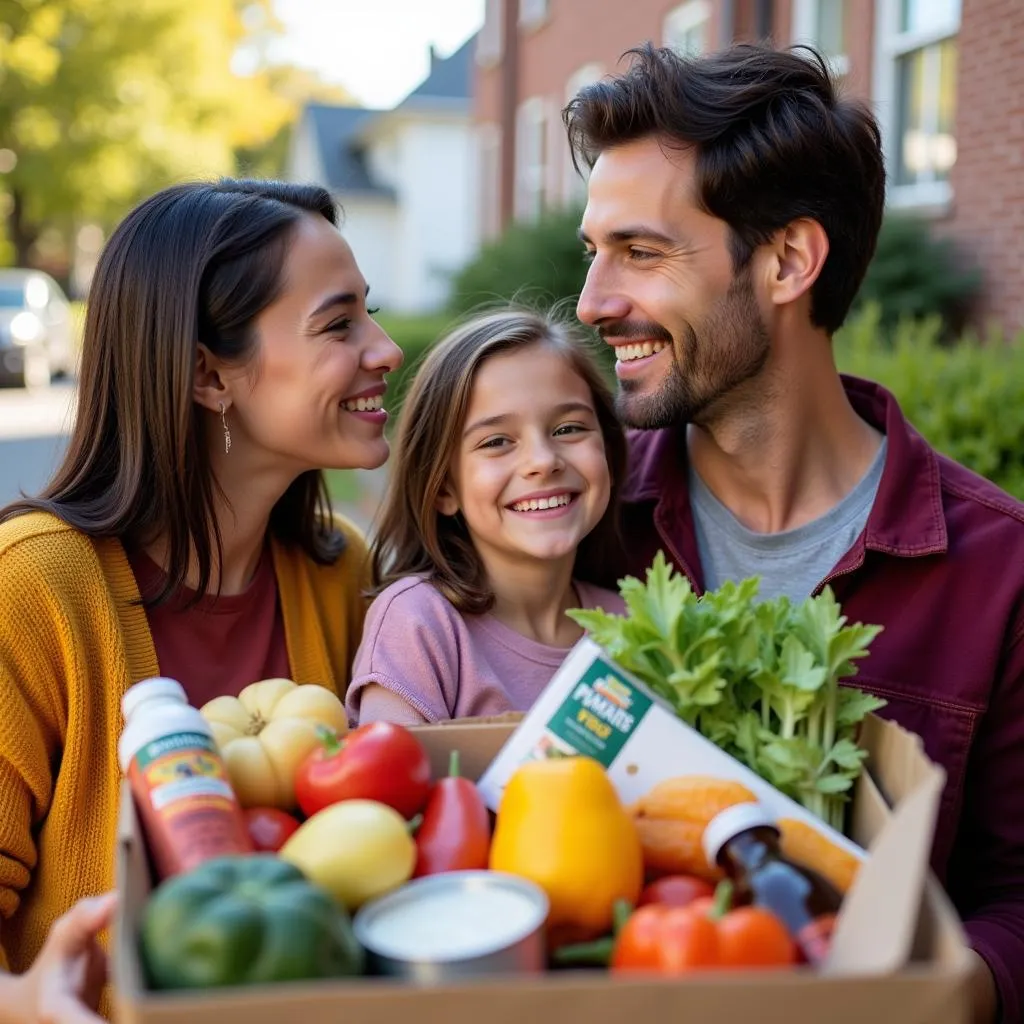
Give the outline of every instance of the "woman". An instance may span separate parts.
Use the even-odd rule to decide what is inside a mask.
[[[331,515],[320,468],[374,468],[388,457],[381,406],[386,373],[401,364],[401,352],[372,319],[365,281],[337,229],[331,197],[320,188],[260,182],[228,181],[174,186],[142,203],[117,229],[103,253],[92,286],[84,338],[77,418],[64,461],[44,493],[0,512],[0,947],[11,975],[0,976],[0,1007],[24,1007],[18,1020],[32,1021],[51,1011],[54,994],[86,999],[97,960],[93,936],[109,920],[109,902],[78,903],[111,888],[119,775],[116,757],[121,695],[133,682],[160,673],[180,679],[195,706],[263,677],[282,675],[344,694],[364,617],[368,565],[363,541],[352,525]]]

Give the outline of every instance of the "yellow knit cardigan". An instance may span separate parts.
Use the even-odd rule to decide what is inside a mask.
[[[53,921],[80,898],[109,890],[113,886],[119,779],[117,743],[122,726],[120,699],[129,686],[160,671],[135,580],[121,544],[115,540],[93,541],[49,514],[31,513],[0,524],[0,960],[16,974],[31,965]],[[299,683],[319,683],[343,696],[363,625],[368,564],[365,543],[354,525],[338,518],[349,544],[336,564],[321,567],[299,551],[272,544],[292,678]]]

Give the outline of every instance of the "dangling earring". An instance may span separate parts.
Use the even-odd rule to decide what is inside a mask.
[[[231,434],[226,419],[226,409],[224,403],[220,401],[219,405],[224,435],[225,454],[227,455],[230,451],[231,445]]]

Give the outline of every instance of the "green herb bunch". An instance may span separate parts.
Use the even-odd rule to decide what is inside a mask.
[[[859,722],[886,702],[838,681],[856,674],[855,659],[864,657],[881,626],[847,623],[830,588],[796,605],[785,597],[758,602],[759,579],[755,577],[697,596],[684,575],[675,573],[660,551],[647,573],[646,583],[628,576],[619,583],[627,609],[625,616],[581,608],[568,612],[615,661],[667,701],[683,721],[838,830],[843,831],[846,805],[866,754],[856,741]]]

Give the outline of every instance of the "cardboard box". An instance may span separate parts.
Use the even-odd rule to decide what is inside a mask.
[[[499,978],[453,987],[413,987],[381,979],[307,983],[175,994],[146,992],[137,950],[138,925],[152,883],[130,793],[123,789],[116,881],[121,897],[113,944],[114,1019],[121,1024],[269,1024],[285,1020],[309,1024],[515,1024],[524,1019],[533,1024],[612,1024],[685,1020],[687,1024],[742,1024],[763,1019],[794,1024],[870,1024],[897,1020],[904,1024],[968,1024],[970,962],[957,916],[937,884],[927,876],[927,854],[943,774],[923,756],[919,740],[896,727],[872,718],[864,737],[871,754],[855,800],[855,838],[872,852],[848,898],[834,941],[844,950],[828,975],[799,970],[765,974],[748,972],[669,979],[618,980],[600,972],[561,972],[538,979]],[[469,722],[417,729],[439,775],[446,771],[450,750],[458,748],[464,773],[478,779],[515,729],[514,722]]]

